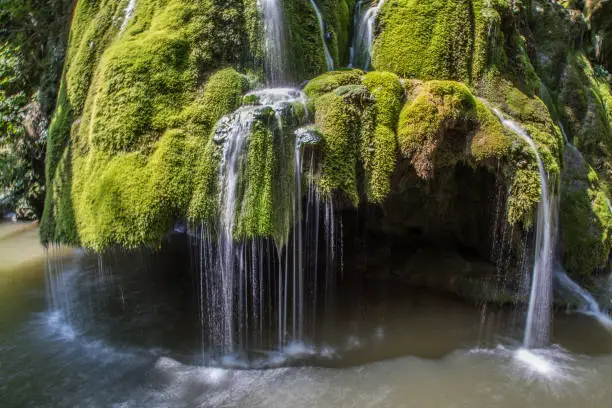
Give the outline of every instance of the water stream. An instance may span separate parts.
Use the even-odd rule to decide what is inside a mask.
[[[603,327],[612,332],[612,320],[608,314],[601,310],[600,306],[596,299],[590,293],[575,282],[567,275],[565,271],[558,267],[555,276],[566,297],[571,298],[579,303],[578,312],[594,317]]]
[[[266,64],[265,68],[269,85],[276,85],[282,84],[286,79],[285,42],[285,29],[283,11],[281,6],[278,0],[261,0],[265,37]]]
[[[124,11],[124,17],[122,23],[120,27],[119,35],[121,35],[125,30],[128,24],[134,13],[136,5],[136,0],[129,0],[129,2],[126,7]]]
[[[309,0],[316,14],[321,34],[321,39],[323,44],[326,62],[327,70],[330,71],[334,69],[334,62],[328,47],[327,43],[325,25],[322,15],[317,5],[315,0]]]
[[[555,194],[551,199],[548,183],[548,177],[542,160],[534,142],[524,129],[517,123],[504,117],[498,109],[492,109],[505,127],[523,139],[530,147],[537,160],[541,186],[541,199],[538,207],[536,233],[535,261],[533,269],[524,339],[523,343],[526,348],[542,347],[547,345],[549,340],[551,305],[552,307],[552,270],[555,247],[555,219],[558,212],[558,200]]]
[[[351,49],[351,58],[349,67],[360,68],[367,70],[370,68],[373,44],[374,40],[374,31],[376,20],[381,9],[387,0],[378,0],[376,4],[364,10],[365,3],[372,3],[367,0],[360,0],[355,7],[354,18],[354,24],[353,43]]]

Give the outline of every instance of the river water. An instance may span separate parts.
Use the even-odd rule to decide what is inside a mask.
[[[210,358],[203,345],[194,278],[189,272],[188,251],[183,251],[183,242],[160,251],[116,252],[102,257],[82,251],[42,250],[36,243],[35,228],[18,229],[0,225],[0,407],[433,407],[510,407],[609,407],[612,400],[612,336],[592,318],[557,311],[553,320],[552,346],[526,357],[515,351],[521,344],[524,310],[492,308],[385,282],[339,282],[335,299],[318,313],[312,337],[278,350],[273,345],[238,355]]]

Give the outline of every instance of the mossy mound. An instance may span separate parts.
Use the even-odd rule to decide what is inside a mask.
[[[467,82],[471,82],[483,73],[488,62],[490,45],[489,32],[495,32],[501,21],[498,10],[507,9],[507,3],[502,0],[491,1],[471,0],[450,1],[436,0],[421,1],[413,0],[398,0],[385,3],[379,16],[380,34],[375,41],[372,61],[375,69],[392,71],[402,76],[423,79],[450,79]]]
[[[595,270],[603,268],[607,265],[612,239],[612,217],[610,205],[596,172],[588,164],[577,149],[572,147],[566,150],[565,159],[566,167],[562,178],[560,224],[564,247],[564,265],[575,275],[584,277],[589,275]]]
[[[42,242],[64,242],[100,250],[116,245],[130,248],[145,244],[156,245],[177,219],[186,218],[190,204],[197,202],[199,209],[190,214],[200,216],[211,214],[213,196],[203,197],[200,190],[210,186],[216,174],[214,166],[214,149],[208,136],[219,117],[238,107],[248,84],[246,78],[232,69],[222,70],[211,76],[218,66],[228,63],[238,66],[249,50],[244,7],[241,1],[228,2],[221,13],[212,0],[205,1],[208,5],[200,6],[176,0],[154,1],[140,0],[124,32],[119,32],[125,6],[123,1],[96,2],[80,1],[76,8],[58,106],[49,135],[47,174],[49,188],[41,230]]]
[[[446,81],[430,81],[416,87],[414,96],[402,109],[398,129],[399,146],[403,156],[411,161],[418,175],[425,179],[433,178],[436,167],[452,166],[459,160],[470,160],[477,164],[493,163],[508,157],[510,153],[511,137],[506,134],[501,124],[483,103],[477,100],[466,86],[458,82]]]

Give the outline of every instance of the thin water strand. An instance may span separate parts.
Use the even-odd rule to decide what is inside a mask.
[[[532,150],[536,158],[539,172],[541,188],[541,199],[538,207],[536,231],[536,242],[535,259],[532,276],[531,286],[524,339],[524,347],[529,348],[543,346],[547,344],[549,336],[552,299],[552,262],[554,255],[554,230],[552,214],[558,210],[558,201],[555,195],[551,201],[547,174],[542,160],[534,142],[524,129],[517,123],[504,117],[498,109],[493,110],[504,126],[523,139]]]
[[[355,20],[354,27],[353,43],[349,67],[358,67],[367,70],[370,68],[373,48],[375,26],[376,20],[380,11],[386,2],[386,0],[380,0],[373,6],[369,8],[364,12],[363,10],[364,4],[369,2],[366,0],[362,0],[356,5],[354,19]]]
[[[320,28],[321,38],[323,44],[326,62],[327,70],[330,71],[334,69],[334,62],[326,42],[326,37],[325,24],[321,13],[315,1],[316,0],[310,0],[310,4],[311,3],[316,14],[318,23]]]
[[[120,27],[119,35],[121,35],[125,30],[128,24],[134,13],[136,5],[136,0],[129,0],[129,2],[126,7],[124,11],[124,17],[122,23]]]
[[[600,305],[593,296],[585,289],[572,280],[562,268],[558,267],[556,272],[555,277],[562,289],[580,303],[580,307],[578,308],[578,312],[594,317],[600,324],[608,330],[612,332],[612,320],[608,314],[601,310]]]

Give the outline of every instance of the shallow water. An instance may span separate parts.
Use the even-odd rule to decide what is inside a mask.
[[[30,253],[32,259],[0,277],[0,407],[41,407],[363,407],[608,407],[612,398],[612,336],[594,320],[578,314],[556,313],[553,330],[553,347],[530,354],[518,353],[525,310],[503,310],[471,304],[452,298],[380,282],[341,282],[332,306],[320,311],[312,337],[276,351],[274,345],[239,355],[209,358],[203,353],[196,294],[181,251],[118,253],[102,257],[75,250],[69,255],[52,250],[48,260],[37,251]],[[11,242],[29,242],[18,233]]]

